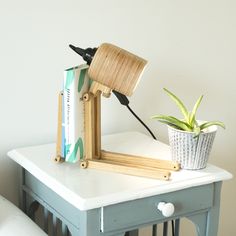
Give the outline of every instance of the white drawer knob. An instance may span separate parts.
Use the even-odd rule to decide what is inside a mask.
[[[157,207],[159,211],[161,211],[163,216],[168,217],[172,216],[175,210],[175,208],[173,204],[171,203],[160,202]]]

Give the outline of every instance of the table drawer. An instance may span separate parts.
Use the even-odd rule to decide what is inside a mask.
[[[170,218],[175,218],[188,215],[197,211],[206,209],[210,208],[213,204],[213,200],[214,184],[209,184],[207,185],[199,186],[186,189],[174,192],[151,197],[136,200],[109,206],[103,208],[102,211],[101,227],[103,232],[107,232],[123,228],[129,228],[130,226],[150,224],[160,221],[168,220],[168,218],[164,217],[161,212],[157,208],[158,202],[169,202],[174,204],[175,208],[174,214]]]

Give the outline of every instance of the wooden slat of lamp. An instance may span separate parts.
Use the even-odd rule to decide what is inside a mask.
[[[112,91],[117,92],[124,95],[131,96],[135,90],[141,76],[147,63],[146,60],[112,44],[105,43],[96,48],[89,48],[85,50],[71,45],[70,46],[73,50],[80,54],[90,67],[89,66],[88,74],[93,81],[88,93],[84,94],[83,99],[85,103],[85,154],[86,152],[85,160],[81,162],[81,168],[92,168],[111,171],[128,174],[168,180],[171,174],[170,170],[178,171],[180,167],[178,163],[170,161],[154,159],[113,152],[108,152],[101,149],[101,94],[106,97],[109,97]]]

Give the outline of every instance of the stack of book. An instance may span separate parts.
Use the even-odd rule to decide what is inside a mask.
[[[81,159],[83,159],[84,155],[84,109],[83,94],[89,91],[90,81],[88,74],[88,67],[86,64],[67,69],[64,71],[63,88],[59,96],[59,106],[58,121],[57,152],[57,156],[60,156],[64,161],[74,163]]]

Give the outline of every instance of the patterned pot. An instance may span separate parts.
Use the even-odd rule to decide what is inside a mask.
[[[207,164],[209,156],[215,136],[217,130],[217,126],[212,126],[204,130],[204,132],[201,132],[199,136],[195,138],[195,133],[179,130],[169,126],[168,127],[169,143],[170,143],[172,159],[173,161],[177,161],[181,166],[181,168],[195,170],[205,168]]]

